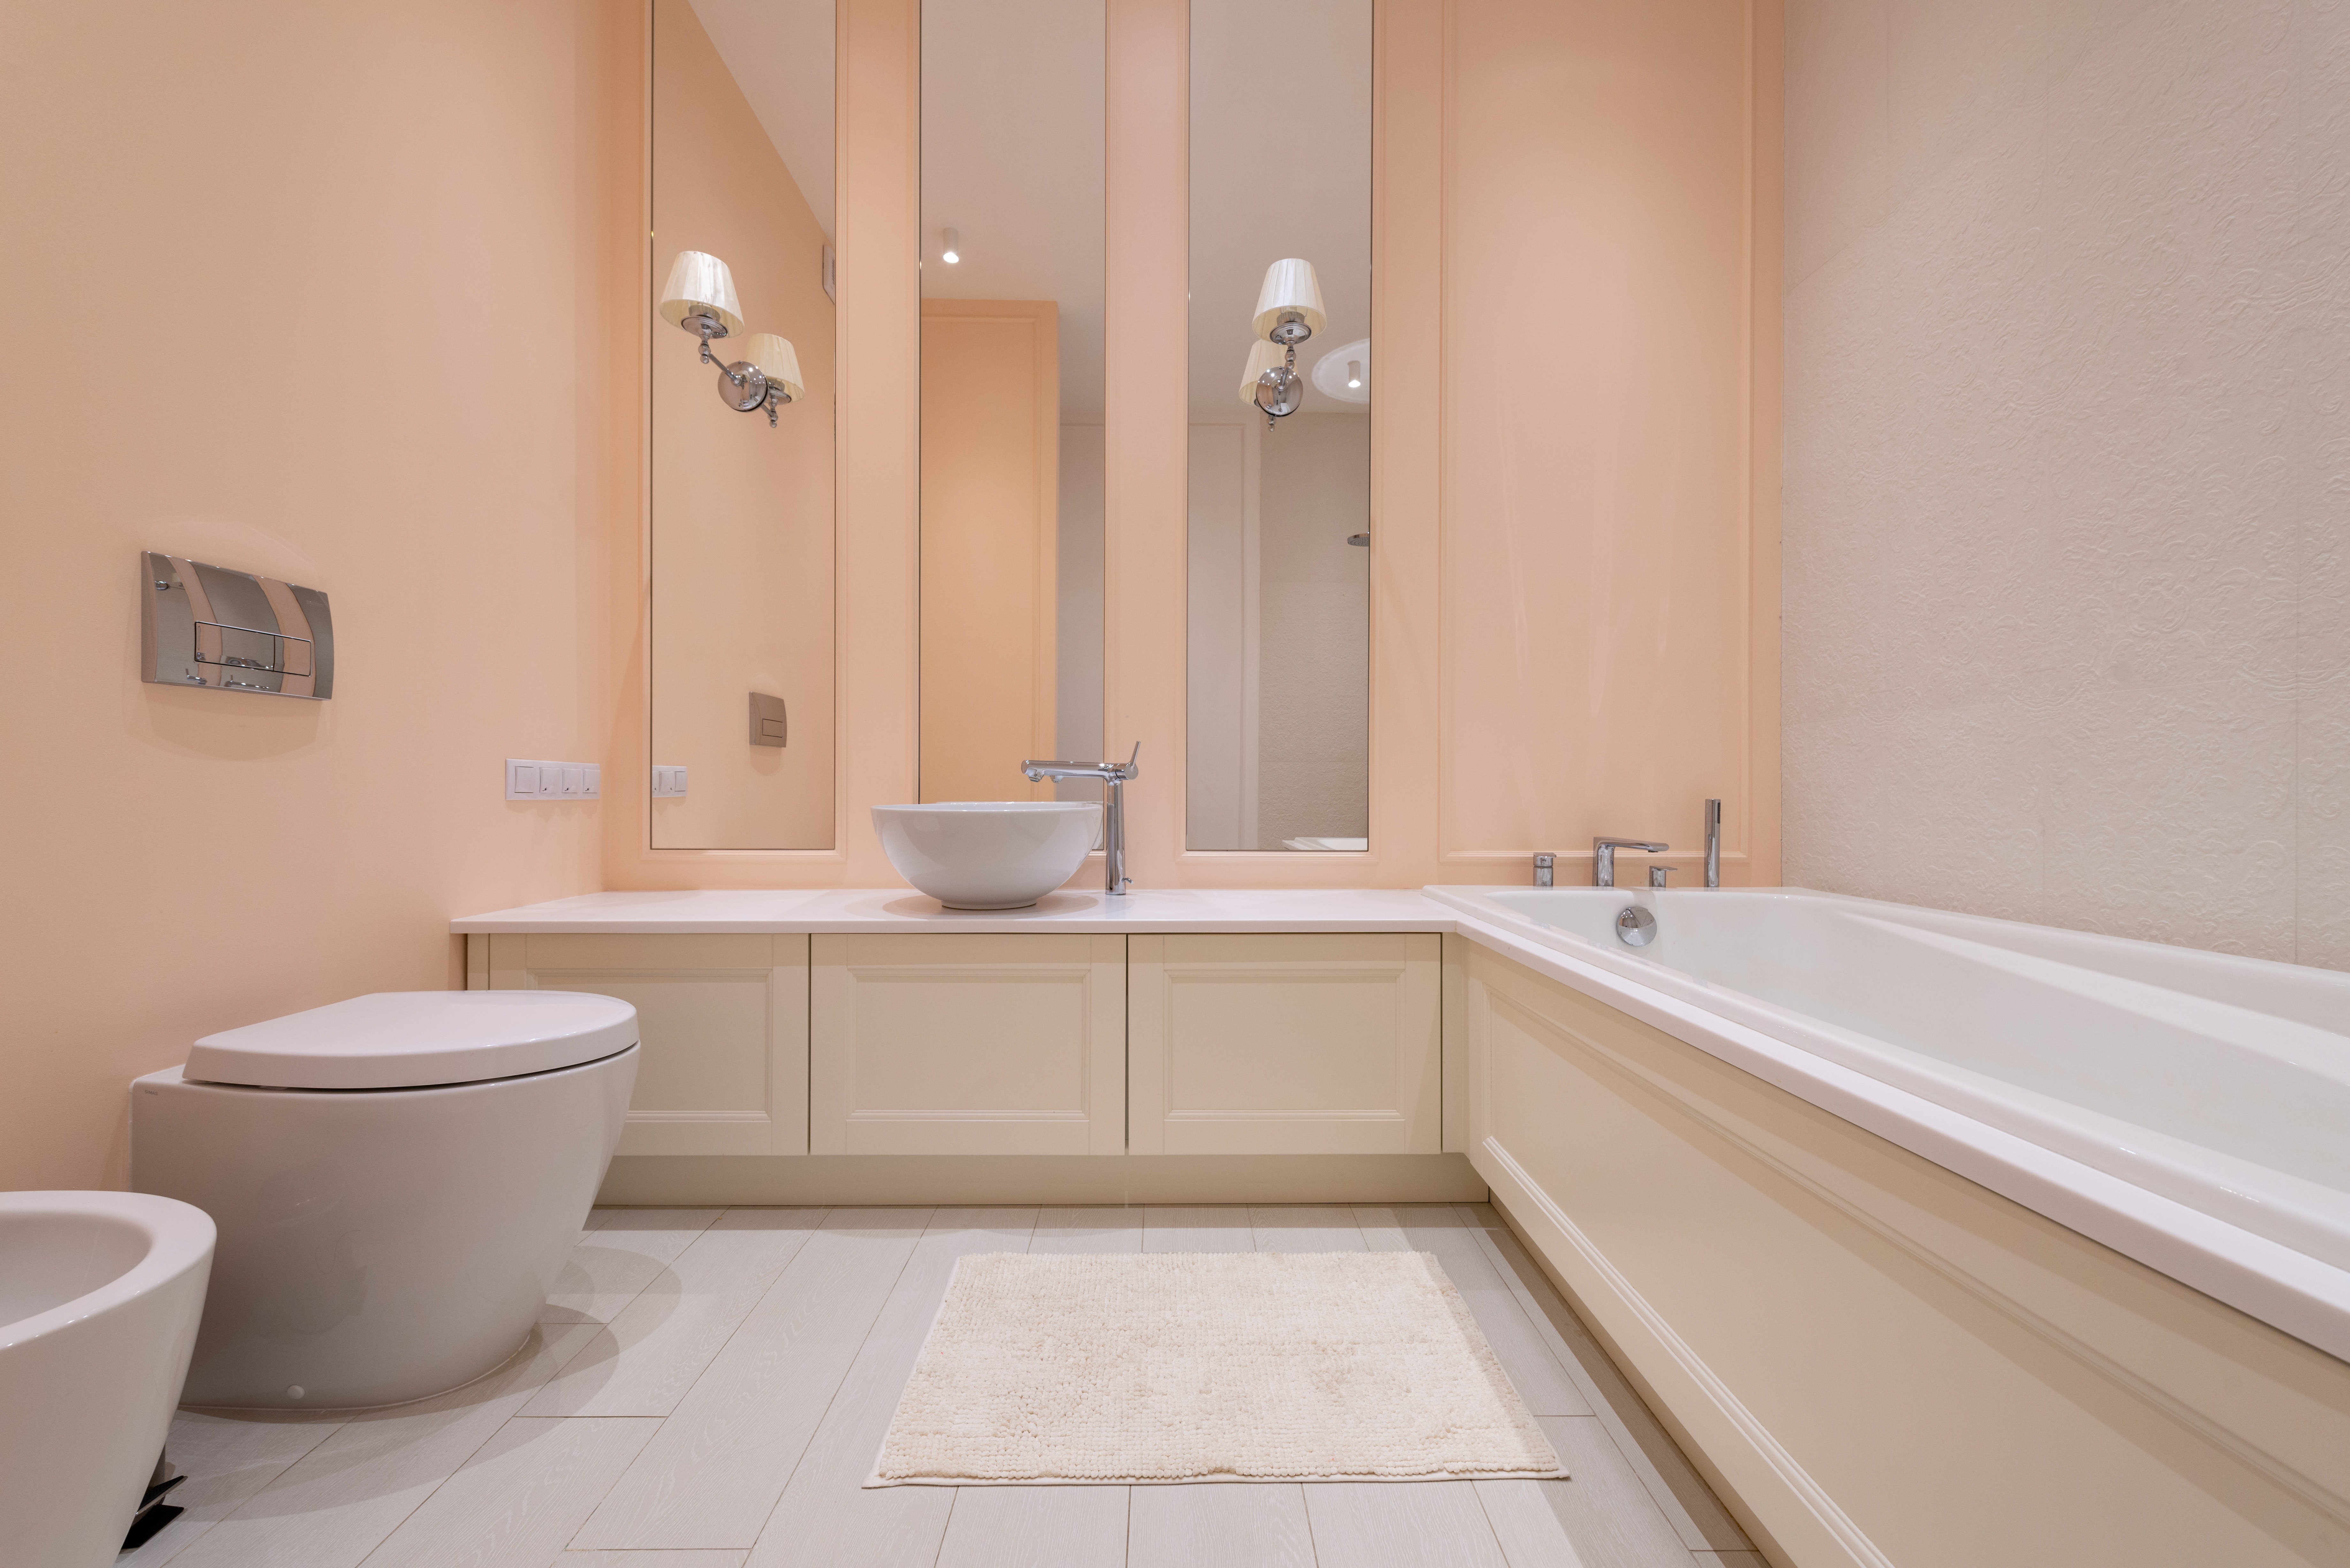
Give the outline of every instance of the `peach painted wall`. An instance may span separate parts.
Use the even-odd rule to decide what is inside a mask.
[[[611,333],[615,285],[636,275],[612,240],[634,217],[639,21],[633,7],[549,0],[335,8],[265,0],[196,8],[24,0],[0,10],[0,268],[16,305],[0,319],[0,444],[12,667],[0,797],[7,845],[0,951],[0,1188],[104,1186],[124,1179],[127,1081],[180,1060],[197,1035],[367,991],[462,984],[449,917],[598,886],[600,807],[503,801],[502,758],[600,759],[607,739],[605,537],[635,504],[624,420],[639,368]],[[338,694],[327,704],[139,683],[139,549],[161,548],[316,586],[331,595],[338,641]]]
[[[1724,800],[1724,879],[1747,882],[1754,839],[1754,714],[1750,585],[1755,516],[1748,486],[1753,430],[1752,209],[1753,47],[1745,6],[1715,1],[1465,0],[1453,8],[1447,156],[1441,850],[1449,866],[1477,866],[1481,879],[1522,880],[1532,850],[1568,851],[1582,881],[1596,834],[1670,841],[1685,882],[1700,858],[1703,799]]]
[[[835,306],[823,289],[824,230],[687,0],[662,0],[654,9],[653,259],[641,329],[649,333],[652,386],[653,760],[689,768],[689,794],[652,803],[653,838],[663,846],[743,846],[830,849],[836,826]],[[806,391],[770,425],[764,413],[735,413],[715,396],[716,369],[702,363],[694,341],[653,314],[672,258],[691,248],[726,260],[743,306],[746,333],[775,332],[794,343]],[[788,741],[782,748],[749,744],[746,696],[754,689],[785,701]],[[714,348],[732,359],[742,352],[738,337]]]

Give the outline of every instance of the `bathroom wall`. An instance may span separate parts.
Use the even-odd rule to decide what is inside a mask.
[[[203,7],[22,0],[0,10],[0,269],[16,304],[0,320],[0,480],[11,668],[0,793],[6,846],[0,929],[0,1189],[120,1184],[129,1078],[180,1061],[197,1035],[370,990],[462,984],[449,916],[595,888],[599,806],[503,801],[504,756],[593,760],[607,755],[605,534],[611,507],[634,519],[633,448],[609,424],[631,417],[640,366],[610,325],[613,276],[638,277],[625,244],[638,210],[639,17],[633,7],[554,0],[327,7],[275,0]],[[314,585],[331,595],[338,641],[338,691],[329,703],[140,684],[138,550],[161,548]]]
[[[1787,879],[1814,887],[2332,967],[2350,967],[2350,452],[2344,374],[2350,352],[2350,8],[2253,0],[1939,5],[1910,0],[1790,0],[1787,41],[1784,770]]]

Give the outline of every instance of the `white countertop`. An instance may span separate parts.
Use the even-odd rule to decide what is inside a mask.
[[[818,890],[696,890],[597,893],[457,919],[449,927],[455,933],[866,933],[885,931],[1074,932],[1452,931],[1461,913],[1413,889],[1274,890],[1197,890],[1138,888],[1117,899],[1097,890],[1058,889],[1030,909],[1003,911],[954,911],[910,888]]]

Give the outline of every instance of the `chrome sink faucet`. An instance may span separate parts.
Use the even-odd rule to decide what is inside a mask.
[[[1126,764],[1031,760],[1023,763],[1023,773],[1033,782],[1075,778],[1096,779],[1105,781],[1105,892],[1109,896],[1124,896],[1131,881],[1125,874],[1122,785],[1139,776],[1139,742]]]
[[[1614,837],[1595,837],[1593,841],[1594,858],[1592,885],[1596,888],[1610,888],[1615,887],[1615,851],[1621,847],[1654,854],[1666,853],[1669,848],[1669,844]]]

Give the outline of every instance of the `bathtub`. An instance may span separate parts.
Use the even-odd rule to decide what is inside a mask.
[[[122,1192],[0,1192],[0,1562],[40,1568],[100,1568],[114,1562],[164,1442],[190,1362],[213,1252],[216,1228],[203,1210],[166,1198]]]
[[[1559,974],[1653,1023],[2340,1357],[2350,1358],[2350,974],[1796,889],[1450,888],[1427,891],[1472,919],[1464,930],[1530,958],[1555,957]],[[1618,939],[1617,916],[1631,905],[1654,915],[1653,940],[1636,949]]]

